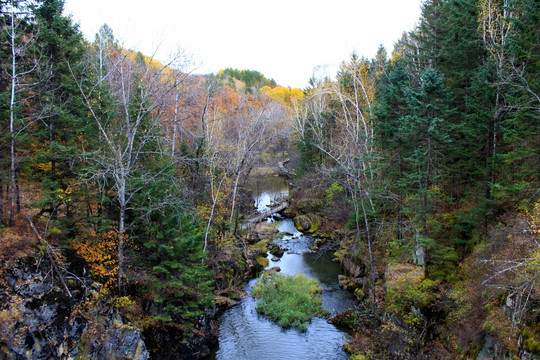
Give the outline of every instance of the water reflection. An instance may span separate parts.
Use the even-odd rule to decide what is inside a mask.
[[[258,176],[256,177],[251,177],[246,184],[246,189],[253,193],[254,205],[259,213],[268,210],[268,206],[274,202],[289,196],[289,186],[285,178],[277,176]]]

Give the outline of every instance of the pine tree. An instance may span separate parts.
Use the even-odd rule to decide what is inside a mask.
[[[409,77],[406,72],[405,61],[403,57],[397,56],[386,71],[387,76],[382,77],[378,83],[376,96],[377,102],[374,112],[376,119],[374,123],[376,127],[377,139],[385,154],[386,164],[385,168],[386,180],[390,186],[390,191],[397,193],[397,223],[396,236],[397,242],[401,244],[403,237],[403,192],[404,148],[409,142],[404,136],[403,129],[404,121],[409,112],[406,99],[411,86]]]
[[[507,102],[505,108],[507,115],[501,123],[501,130],[503,141],[500,151],[501,169],[498,181],[494,185],[496,199],[504,204],[516,204],[520,206],[527,206],[538,195],[540,167],[540,80],[538,74],[540,70],[540,8],[537,1],[531,0],[518,0],[510,2],[510,7],[515,17],[509,19],[511,29],[506,44],[506,60],[499,74],[499,81],[504,87],[504,95]]]
[[[201,315],[204,309],[210,305],[213,299],[211,274],[203,263],[206,255],[203,251],[205,225],[187,210],[188,204],[184,201],[186,197],[181,180],[177,178],[174,165],[166,156],[156,156],[151,167],[153,171],[159,174],[134,198],[132,206],[135,210],[130,211],[128,217],[132,222],[129,232],[141,243],[138,253],[133,254],[133,258],[141,258],[140,263],[151,280],[143,284],[152,296],[154,318],[164,322],[172,322],[181,326],[189,326],[190,321]]]
[[[62,16],[63,0],[46,0],[34,10],[39,31],[37,43],[41,57],[39,76],[39,95],[36,99],[36,109],[39,109],[39,129],[33,133],[36,143],[45,144],[45,147],[36,147],[32,166],[34,179],[41,182],[44,199],[37,205],[51,213],[52,217],[56,218],[60,207],[64,208],[66,221],[72,222],[74,190],[75,179],[80,171],[76,169],[81,162],[74,161],[81,150],[80,143],[80,135],[86,135],[86,139],[90,140],[89,135],[96,132],[90,130],[90,125],[73,76],[80,68],[87,48],[80,32],[68,17]],[[72,227],[68,223],[63,226]]]
[[[407,234],[408,243],[413,245],[414,249],[413,260],[423,266],[438,265],[448,260],[447,256],[449,252],[448,245],[440,242],[440,229],[439,224],[436,220],[437,213],[445,197],[442,187],[442,180],[446,174],[446,167],[447,149],[451,139],[449,135],[453,129],[450,119],[452,115],[449,105],[451,98],[449,90],[444,85],[444,77],[434,69],[428,68],[421,75],[421,84],[407,88],[405,92],[406,106],[406,114],[399,125],[405,141],[404,148],[401,188],[404,194],[403,212],[410,222],[410,226]]]
[[[492,135],[489,131],[492,111],[495,101],[493,90],[486,81],[490,69],[484,65],[486,54],[478,27],[478,11],[477,0],[452,0],[445,2],[444,35],[441,39],[439,71],[444,74],[447,84],[453,95],[451,107],[455,110],[451,119],[453,130],[450,134],[452,140],[448,147],[447,160],[448,175],[444,184],[448,196],[455,205],[445,211],[450,219],[451,236],[461,255],[465,255],[476,235],[475,229],[481,224],[486,224],[489,208],[489,172],[490,160],[489,145]]]

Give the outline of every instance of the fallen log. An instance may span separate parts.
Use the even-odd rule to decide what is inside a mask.
[[[249,228],[253,226],[259,222],[275,213],[277,213],[286,209],[289,205],[290,204],[286,201],[275,207],[271,208],[268,210],[258,215],[248,219],[245,222],[242,226],[243,230]]]
[[[285,164],[291,160],[288,159],[286,159],[283,161],[278,162],[278,169],[281,174],[288,177],[294,177],[297,175],[293,172],[292,172],[285,168]]]

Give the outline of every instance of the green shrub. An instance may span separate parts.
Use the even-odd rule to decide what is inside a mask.
[[[418,316],[415,312],[421,312],[431,304],[435,298],[436,285],[437,283],[429,279],[424,278],[423,270],[412,265],[406,264],[397,264],[389,266],[387,276],[387,284],[386,311],[396,313],[409,326],[417,326],[421,322]]]
[[[257,311],[266,315],[283,327],[297,326],[303,331],[305,331],[312,317],[318,315],[325,315],[326,313],[322,307],[321,290],[317,280],[298,274],[293,276],[274,273],[272,274],[263,274],[253,289],[254,297],[259,298],[257,305]]]

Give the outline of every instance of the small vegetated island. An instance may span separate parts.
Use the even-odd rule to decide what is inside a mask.
[[[253,296],[258,299],[256,308],[258,312],[267,316],[278,323],[281,327],[298,327],[302,332],[306,330],[312,317],[320,315],[324,316],[328,314],[322,307],[321,288],[317,280],[306,276],[302,274],[290,275],[285,275],[278,273],[264,273],[253,288]]]

